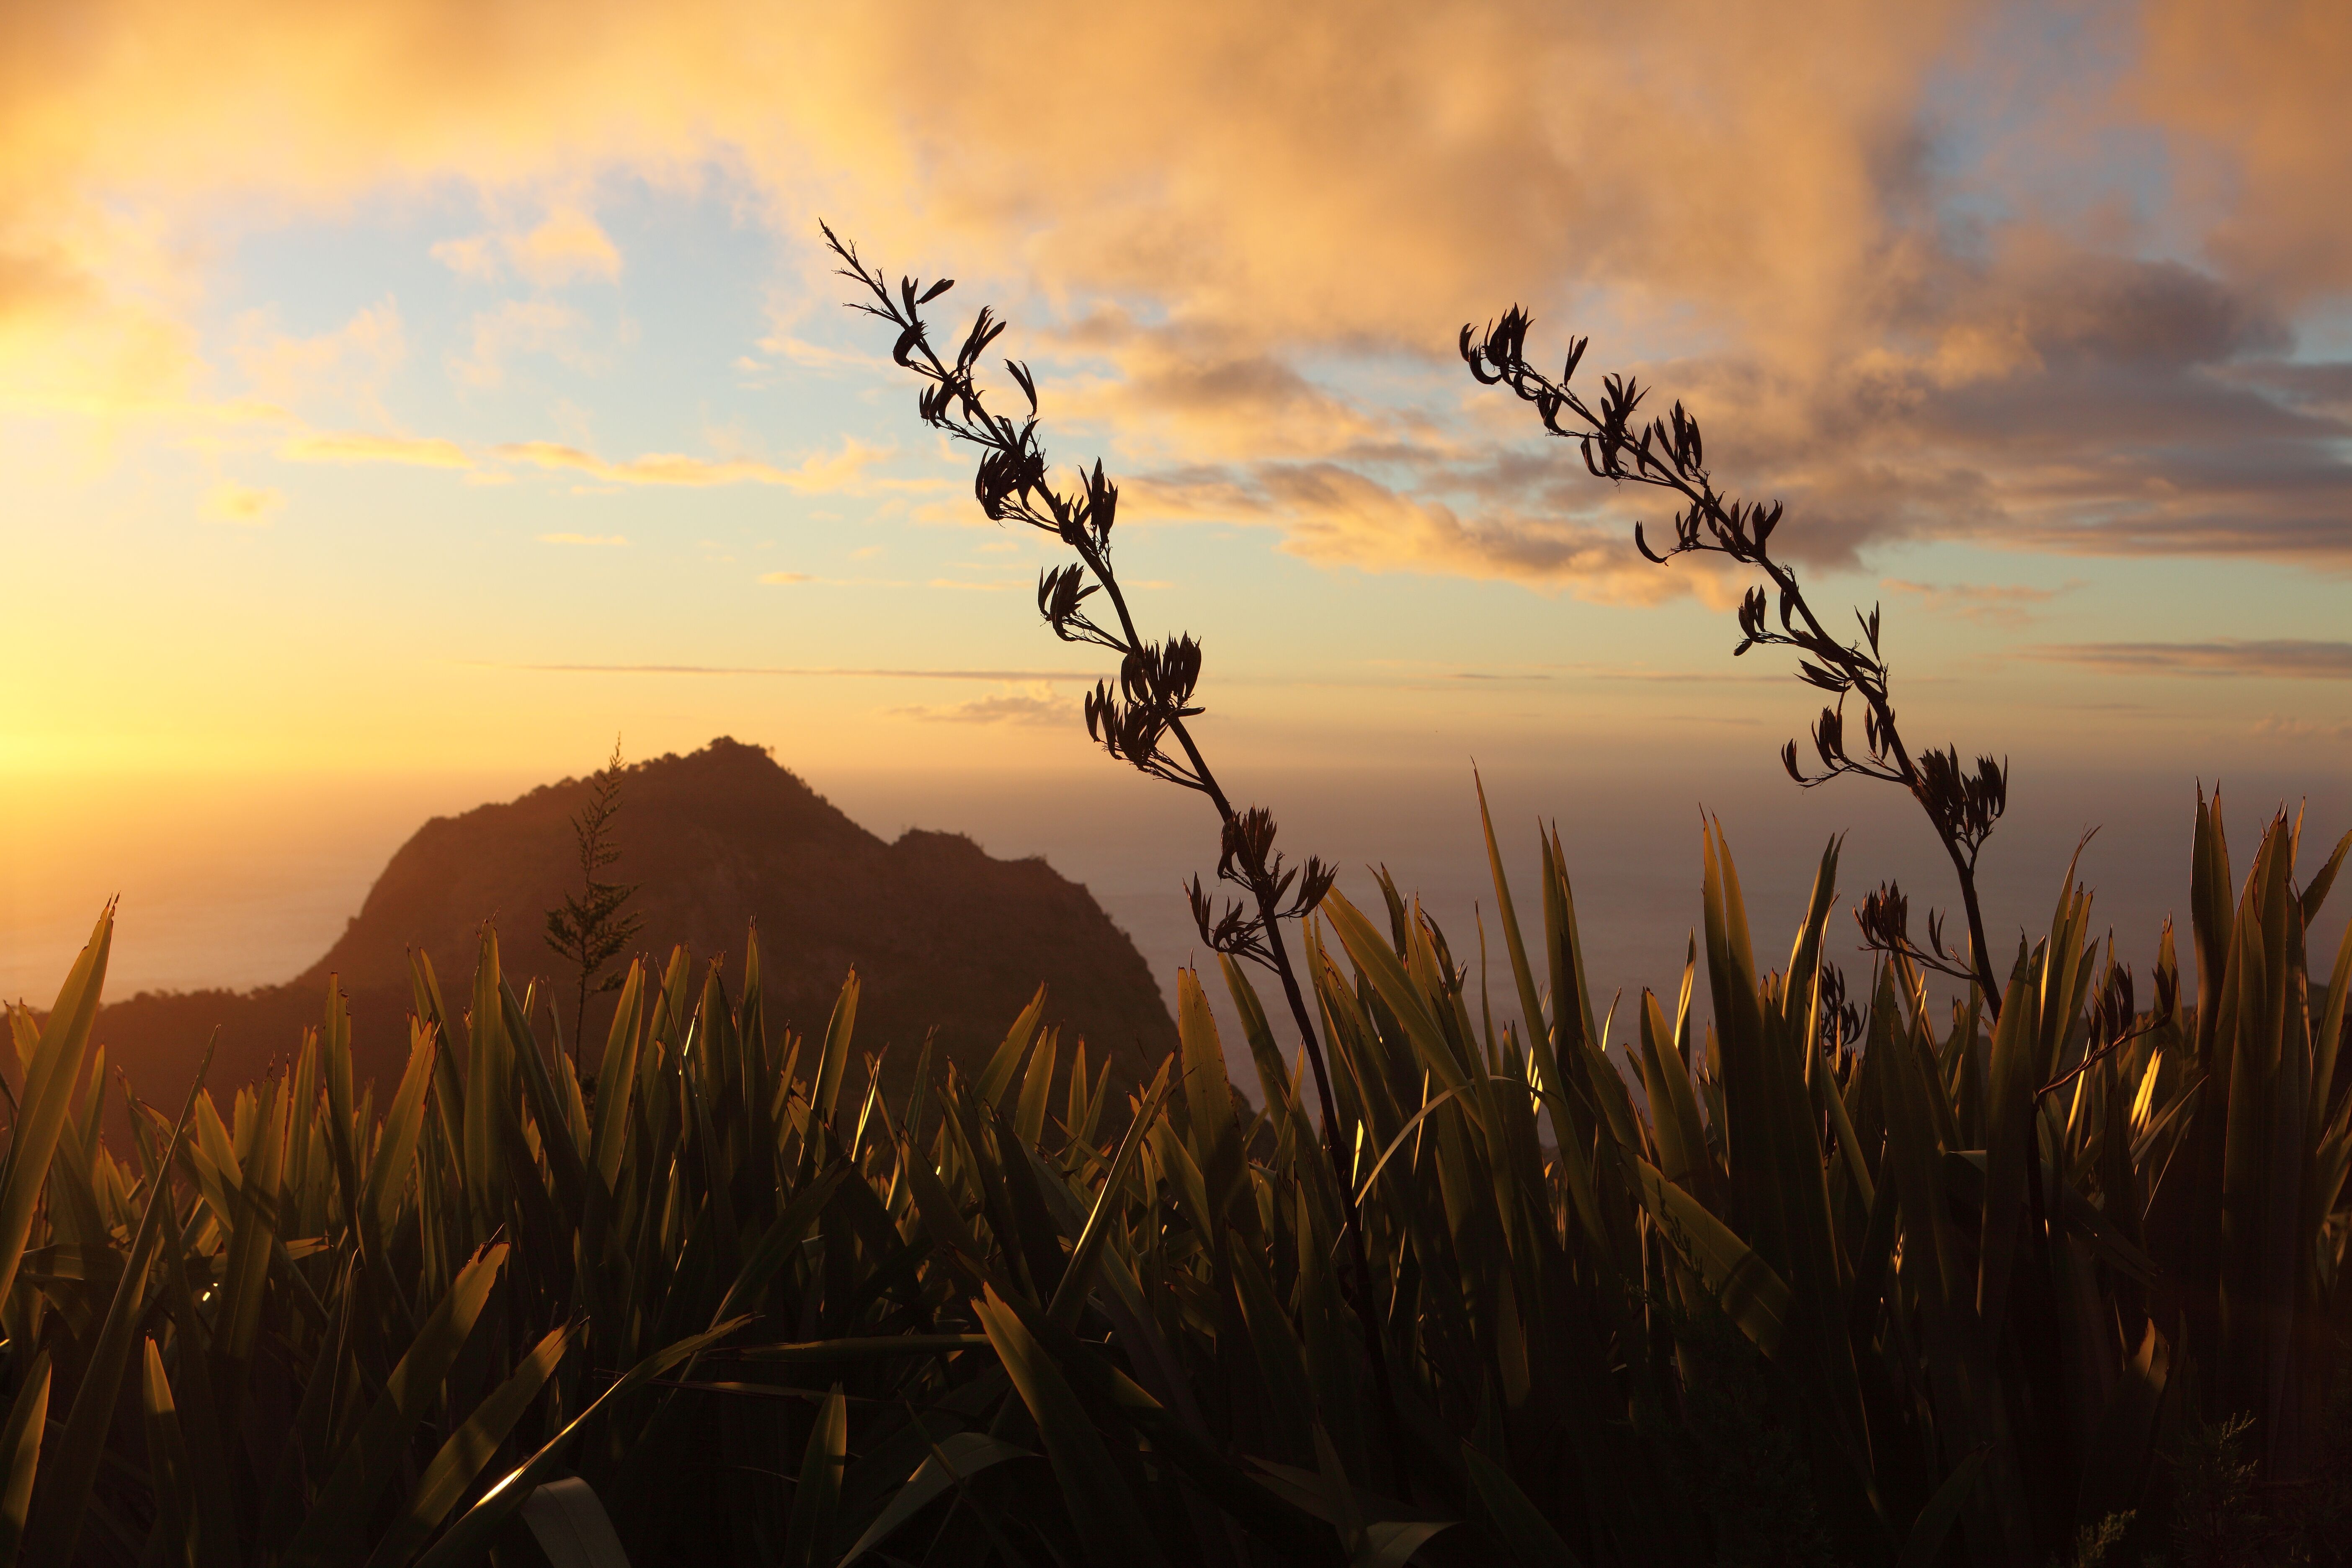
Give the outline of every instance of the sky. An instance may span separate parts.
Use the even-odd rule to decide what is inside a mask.
[[[2341,133],[2352,17],[2332,4],[1093,5],[97,3],[0,11],[0,989],[37,989],[110,892],[125,895],[124,974],[153,984],[257,983],[302,967],[416,821],[593,767],[617,735],[639,757],[730,734],[761,743],[877,828],[971,826],[996,852],[1041,852],[1120,898],[1160,900],[1205,826],[1088,749],[1076,708],[1100,661],[1042,627],[1031,592],[1059,548],[980,517],[965,458],[922,428],[878,324],[843,310],[820,216],[890,272],[955,278],[949,318],[991,302],[1039,382],[1049,454],[1105,464],[1124,487],[1115,558],[1147,625],[1204,639],[1202,742],[1242,795],[1269,780],[1357,854],[1436,868],[1460,845],[1471,760],[1527,813],[1612,802],[1593,851],[1686,838],[1699,779],[1778,838],[1881,809],[1832,789],[1797,805],[1774,755],[1815,708],[1769,658],[1729,658],[1739,580],[1691,560],[1656,568],[1630,548],[1643,497],[1613,492],[1455,357],[1456,332],[1522,302],[1542,361],[1589,334],[1585,372],[1633,371],[1699,416],[1718,483],[1789,507],[1777,538],[1825,611],[1884,605],[1898,705],[1915,741],[2006,754],[2050,821],[2186,819],[2198,782],[2259,778],[2255,810],[2307,796],[2326,838],[2347,826],[2352,715],[2352,141]],[[2114,847],[2117,877],[2184,851]],[[2042,907],[2063,861],[2016,873]]]

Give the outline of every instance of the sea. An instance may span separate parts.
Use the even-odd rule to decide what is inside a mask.
[[[539,780],[486,773],[215,782],[125,779],[77,787],[70,801],[18,786],[0,813],[0,994],[47,1005],[107,898],[120,899],[109,993],[264,984],[291,978],[326,952],[395,848],[427,817],[514,795]],[[1539,930],[1538,832],[1557,829],[1568,862],[1596,1013],[1619,1006],[1616,1039],[1625,1039],[1643,988],[1655,989],[1670,1011],[1701,910],[1701,820],[1710,813],[1722,827],[1739,868],[1759,964],[1780,967],[1831,841],[1840,844],[1830,950],[1860,991],[1870,970],[1849,911],[1863,893],[1893,879],[1909,895],[1916,932],[1931,906],[1948,910],[1948,931],[1963,931],[1950,868],[1916,807],[1899,788],[1852,778],[1806,791],[1761,764],[1644,770],[1638,758],[1613,756],[1490,765],[1484,780],[1506,868],[1530,942]],[[803,776],[851,817],[886,839],[911,827],[962,832],[998,858],[1038,857],[1087,889],[1136,942],[1172,1007],[1179,968],[1197,964],[1226,1028],[1233,1015],[1181,889],[1197,873],[1215,890],[1217,820],[1202,798],[1105,763],[1095,771],[969,775],[818,768]],[[2214,781],[2142,768],[2038,770],[2016,766],[2007,816],[1983,850],[1979,876],[1990,939],[2006,956],[2046,931],[2068,868],[2095,893],[2095,926],[2140,976],[2141,997],[2166,918],[2179,922],[2185,963],[2191,834],[2198,795]],[[1343,894],[1380,920],[1379,867],[1438,924],[1474,984],[1489,986],[1497,1026],[1518,1012],[1480,826],[1471,763],[1285,769],[1238,772],[1226,780],[1239,798],[1276,812],[1282,848],[1337,865]],[[2308,875],[2352,823],[2352,781],[2338,768],[2317,777],[2232,776],[2221,784],[2235,873],[2242,879],[2272,813],[2305,814],[2300,874]],[[2352,900],[2348,874],[2314,931],[2314,978],[2328,973]]]

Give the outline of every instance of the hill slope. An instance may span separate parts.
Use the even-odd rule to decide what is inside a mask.
[[[906,1070],[928,1031],[971,1071],[1042,983],[1049,988],[1048,1019],[1099,1063],[1108,1051],[1121,1081],[1139,1078],[1176,1043],[1168,1010],[1142,958],[1086,891],[1039,860],[997,861],[961,835],[915,830],[888,844],[859,826],[759,749],[723,737],[688,756],[666,756],[629,769],[614,835],[622,857],[606,874],[639,886],[628,910],[646,918],[637,941],[658,958],[681,942],[697,954],[740,953],[749,923],[757,920],[769,1019],[805,1034],[823,1031],[844,976],[854,965],[862,984],[856,1041]],[[409,947],[426,950],[454,1005],[473,970],[479,923],[493,921],[509,977],[544,976],[572,1033],[572,975],[542,940],[543,912],[579,884],[571,819],[588,796],[586,782],[568,779],[512,800],[425,823],[394,855],[341,938],[318,963],[288,984],[247,993],[144,994],[104,1009],[98,1032],[143,1095],[161,1096],[187,1070],[214,1025],[223,1030],[215,1083],[239,1084],[292,1049],[300,1026],[316,1022],[331,975],[351,996],[360,1074],[387,1085],[405,1047]],[[598,1040],[611,1004],[591,999],[590,1038]]]

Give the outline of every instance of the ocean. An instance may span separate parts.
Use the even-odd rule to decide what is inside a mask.
[[[522,793],[535,779],[483,773],[286,780],[217,785],[123,779],[46,801],[22,786],[9,798],[0,844],[0,994],[47,1005],[107,896],[122,899],[108,993],[271,984],[299,973],[330,946],[393,851],[428,816]],[[1556,823],[1566,850],[1597,1012],[1651,986],[1670,1004],[1700,910],[1700,812],[1721,820],[1741,874],[1759,964],[1783,961],[1827,840],[1844,835],[1830,950],[1858,990],[1869,970],[1848,911],[1858,896],[1891,877],[1910,895],[1916,933],[1929,905],[1957,906],[1948,865],[1909,797],[1887,785],[1847,779],[1808,792],[1761,766],[1646,771],[1636,757],[1612,756],[1490,767],[1486,783],[1513,889],[1531,939],[1539,923],[1536,824]],[[1180,889],[1192,873],[1213,878],[1217,823],[1203,800],[1107,763],[1092,772],[981,776],[818,770],[803,776],[852,817],[887,839],[911,826],[964,832],[996,857],[1038,856],[1088,889],[1136,942],[1172,1005],[1178,967],[1199,963],[1228,1027],[1231,1017]],[[2167,915],[2185,924],[2196,777],[2123,769],[2039,772],[2019,763],[2008,816],[1984,851],[1980,877],[1990,938],[2003,952],[2045,931],[2069,854],[2090,827],[2077,875],[2096,891],[2095,922],[2145,980]],[[1438,767],[1238,770],[1227,782],[1240,798],[1274,808],[1293,857],[1314,853],[1341,867],[1340,889],[1378,920],[1381,900],[1369,867],[1382,865],[1438,921],[1476,984],[1482,915],[1496,1022],[1517,1013],[1481,838],[1468,762]],[[2340,774],[2305,779],[2232,777],[2223,786],[2235,869],[2242,878],[2272,810],[2307,810],[2301,871],[2307,875],[2352,821],[2352,783]],[[2348,878],[2314,932],[2314,976],[2327,973],[2352,900]]]

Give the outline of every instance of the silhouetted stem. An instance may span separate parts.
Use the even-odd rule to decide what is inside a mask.
[[[1326,1149],[1343,1208],[1343,1226],[1355,1278],[1354,1305],[1366,1342],[1379,1404],[1401,1479],[1403,1476],[1402,1427],[1395,1405],[1358,1200],[1341,1136],[1340,1122],[1319,1037],[1281,935],[1278,913],[1278,890],[1264,862],[1244,851],[1244,870],[1264,922],[1275,969],[1315,1077]],[[1238,816],[1182,720],[1169,726],[1226,829],[1234,827]],[[1108,563],[1096,551],[1081,544],[1077,552],[1107,591],[1130,647],[1140,646],[1139,633]]]
[[[1928,818],[1955,868],[1970,931],[1971,964],[1992,1021],[1997,1025],[2003,995],[1993,969],[1984,931],[1972,857],[1964,853],[1957,837],[1930,811]],[[1853,687],[1871,707],[1896,762],[1901,782],[1920,800],[1919,773],[1901,737],[1888,697],[1875,683],[1856,680]],[[1759,545],[1756,560],[1822,644],[1834,644],[1803,596],[1793,574],[1775,561]],[[1668,469],[1666,481],[1712,511],[1717,510],[1712,498],[1702,496]]]
[[[1263,848],[1240,831],[1242,821],[1177,711],[1168,712],[1164,732],[1174,735],[1189,763],[1190,774],[1178,773],[1158,754],[1128,758],[1145,772],[1199,790],[1209,797],[1220,816],[1230,859],[1238,859],[1267,937],[1267,950],[1315,1076],[1326,1145],[1343,1210],[1343,1226],[1353,1264],[1355,1300],[1400,1485],[1407,1479],[1402,1453],[1403,1428],[1395,1405],[1357,1197],[1351,1184],[1323,1048],[1279,932],[1281,890]],[[1023,372],[1014,372],[1030,394],[1033,420],[1017,433],[1011,421],[992,418],[981,406],[979,394],[966,373],[988,315],[984,310],[952,371],[929,341],[919,306],[951,286],[943,281],[917,300],[911,279],[904,284],[905,310],[889,292],[886,274],[868,271],[855,251],[826,227],[827,241],[853,278],[876,297],[881,307],[856,306],[901,328],[899,363],[919,352],[928,368],[914,366],[941,388],[959,387],[965,416],[950,415],[946,404],[924,405],[926,420],[954,437],[1013,458],[1030,451],[1036,401]],[[1068,505],[1049,489],[1043,489],[1054,510],[1050,518],[1030,507],[1027,497],[1043,480],[1023,481],[1013,509],[990,503],[991,517],[1003,510],[1065,540],[1115,607],[1123,644],[1095,629],[1087,638],[1134,660],[1146,647],[1108,560],[1104,542],[1108,523],[1090,539],[1084,526],[1072,527]],[[1035,450],[1037,469],[1042,472],[1043,450]]]

